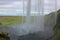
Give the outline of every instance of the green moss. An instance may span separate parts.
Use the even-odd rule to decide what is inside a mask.
[[[60,29],[56,29],[55,32],[56,33],[54,37],[53,36],[51,40],[60,40]]]
[[[10,40],[10,37],[6,34],[8,33],[0,32],[0,40]]]

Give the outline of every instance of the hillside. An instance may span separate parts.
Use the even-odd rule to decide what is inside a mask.
[[[57,12],[57,16],[56,25],[55,24],[54,29],[55,34],[52,38],[51,36],[51,39],[48,40],[60,40],[60,8]],[[54,14],[53,12],[52,14]]]

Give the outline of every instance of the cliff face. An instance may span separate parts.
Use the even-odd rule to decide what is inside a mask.
[[[55,19],[56,15],[55,14],[57,13],[53,12],[47,15],[45,15],[45,27],[50,27],[48,26],[52,27],[56,25],[56,17]]]
[[[60,8],[57,12],[58,16],[57,14],[57,24],[60,24]]]
[[[51,40],[60,40],[60,9],[57,11],[57,17],[55,21],[55,17],[56,15],[55,15],[55,12],[53,12],[45,16],[45,22],[46,24],[45,24],[46,26],[45,26],[46,28],[50,26],[50,27],[52,27],[52,30],[54,28],[54,33],[55,35],[53,37],[51,37]],[[56,23],[55,23],[56,22]],[[48,26],[47,25],[48,25]],[[47,27],[46,26],[47,26]],[[49,40],[50,40],[50,39]]]
[[[49,13],[51,14],[45,15],[45,28],[48,27],[53,27],[55,29],[56,28],[60,28],[60,8],[57,12],[56,10],[57,13],[57,16],[55,15],[56,13],[54,12]],[[55,17],[56,17],[56,18],[55,19]]]

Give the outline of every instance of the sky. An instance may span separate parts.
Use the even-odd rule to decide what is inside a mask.
[[[0,0],[0,15],[26,15],[27,2],[27,0],[24,0],[24,6],[23,4],[23,0]],[[59,10],[58,9],[60,8],[60,1],[59,3],[60,0],[57,0],[55,3],[55,0],[46,0],[42,1],[44,2],[44,7],[43,11],[44,9],[44,14],[49,14],[51,12],[57,11],[55,9]],[[34,15],[38,14],[38,4],[37,0],[31,0],[31,14]],[[41,10],[41,6],[42,6],[40,3],[40,8]],[[24,8],[24,14],[23,11],[23,6]],[[42,14],[42,10],[41,13],[39,14]],[[58,3],[57,4],[57,5],[54,4]],[[55,8],[55,6],[56,6],[56,7]]]

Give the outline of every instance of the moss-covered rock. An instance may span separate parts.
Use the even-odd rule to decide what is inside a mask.
[[[9,38],[8,33],[0,32],[0,40],[10,40],[10,36]]]

